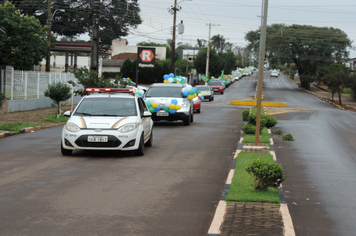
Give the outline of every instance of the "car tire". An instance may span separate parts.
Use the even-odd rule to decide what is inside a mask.
[[[209,101],[212,101],[212,97],[211,98],[210,96]]]
[[[223,94],[224,94],[224,90],[223,92],[220,93]]]
[[[183,120],[183,124],[186,126],[189,126],[191,121],[191,116],[193,115],[189,114],[189,116]]]
[[[72,154],[73,150],[71,150],[63,148],[62,141],[61,144],[61,152],[63,156],[70,156]]]
[[[211,100],[212,101],[214,101],[214,95]]]
[[[153,130],[152,128],[150,138],[149,139],[145,144],[146,147],[151,147],[153,143]]]
[[[138,156],[143,156],[144,154],[144,146],[145,148],[144,142],[144,138],[142,133],[141,136],[139,146],[137,150],[135,150],[135,155]]]
[[[199,109],[198,108],[197,113],[200,113],[201,111],[201,109]]]

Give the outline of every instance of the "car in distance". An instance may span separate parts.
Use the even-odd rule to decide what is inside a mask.
[[[214,92],[211,86],[207,85],[196,85],[195,88],[203,94],[205,94],[204,99],[209,99],[209,101],[213,101],[214,99]]]
[[[273,72],[272,70],[270,76],[273,77],[278,77],[279,75],[278,71],[277,70],[273,70]]]
[[[224,88],[225,90],[223,83],[219,81],[210,81],[210,82],[209,86],[213,89],[214,93],[217,92],[221,92],[219,93],[224,94]]]
[[[144,96],[146,101],[153,101],[157,102],[159,107],[159,111],[152,113],[152,121],[175,121],[182,120],[184,125],[190,125],[191,122],[193,122],[194,106],[192,101],[183,96],[183,89],[187,86],[186,84],[166,83],[155,83],[150,85],[147,91]],[[171,99],[175,99],[180,107],[180,109],[174,112],[167,112],[164,108],[173,100]]]
[[[133,89],[111,89],[107,88],[103,89],[87,89],[88,92],[105,92],[103,93],[91,94],[83,97],[73,112],[67,111],[63,114],[69,118],[63,128],[61,142],[61,149],[62,155],[71,155],[74,150],[110,150],[135,151],[136,156],[144,156],[144,146],[152,146],[153,140],[153,122],[151,119],[152,114],[149,111],[147,106],[142,97],[129,92]],[[117,93],[119,92],[127,92],[125,93]]]

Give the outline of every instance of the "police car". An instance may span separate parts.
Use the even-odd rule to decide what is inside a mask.
[[[152,114],[149,111],[143,99],[139,96],[133,93],[133,89],[103,88],[88,88],[86,91],[95,93],[83,97],[73,112],[67,111],[63,114],[69,118],[62,130],[61,147],[62,155],[71,155],[74,150],[121,150],[126,151],[133,150],[137,156],[144,156],[144,146],[152,147],[153,139],[153,122],[151,118]]]

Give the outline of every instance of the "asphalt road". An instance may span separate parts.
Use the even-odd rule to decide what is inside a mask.
[[[214,102],[204,102],[200,115],[195,112],[194,121],[190,126],[184,126],[180,123],[157,123],[154,127],[154,146],[146,149],[145,157],[136,157],[130,152],[75,152],[71,157],[65,157],[60,154],[60,145],[61,126],[41,130],[34,132],[4,138],[0,140],[0,235],[4,236],[25,235],[29,236],[54,235],[141,235],[150,236],[165,235],[206,235],[212,219],[232,163],[233,153],[236,149],[242,125],[241,116],[242,108],[229,105],[229,100],[236,97],[244,98],[253,91],[254,83],[235,83],[227,89],[224,95],[216,94]]]
[[[265,75],[264,92],[264,99],[268,101],[280,101],[287,102],[288,107],[280,110],[297,111],[276,115],[279,124],[271,130],[282,130],[284,134],[291,133],[296,141],[292,142],[284,142],[276,140],[275,149],[278,161],[283,167],[287,174],[287,180],[282,184],[285,196],[297,235],[308,235],[319,236],[337,235],[350,236],[356,234],[356,204],[354,199],[356,195],[356,158],[356,113],[342,110],[322,101],[313,95],[307,93],[288,81],[284,76],[270,78]]]

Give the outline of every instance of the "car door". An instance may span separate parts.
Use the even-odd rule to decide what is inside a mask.
[[[148,139],[151,133],[151,117],[143,117],[143,115],[145,111],[149,111],[145,103],[142,98],[138,98],[139,107],[140,111],[141,121],[141,125],[143,125],[144,133],[144,138],[145,140]]]

